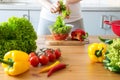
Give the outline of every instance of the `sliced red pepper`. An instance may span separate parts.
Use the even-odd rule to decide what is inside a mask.
[[[80,29],[77,29],[71,32],[71,38],[74,40],[84,41],[84,38],[85,40],[88,36],[88,32],[87,34],[84,30]]]

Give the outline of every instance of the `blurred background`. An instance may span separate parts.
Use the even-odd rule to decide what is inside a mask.
[[[82,13],[81,13],[83,18],[85,30],[91,35],[112,35],[113,33],[111,29],[111,26],[109,25],[104,24],[104,20],[114,21],[115,20],[120,20],[120,0],[82,0],[81,3],[81,7]],[[36,3],[36,0],[0,0],[0,22],[6,21],[9,17],[13,16],[17,16],[21,17],[22,16],[26,17],[30,20],[34,27],[35,31],[37,31],[38,24],[39,22],[39,18],[41,7],[40,5]]]

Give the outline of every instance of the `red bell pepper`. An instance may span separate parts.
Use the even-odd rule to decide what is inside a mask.
[[[81,29],[77,29],[71,32],[71,39],[74,40],[84,41],[84,38],[85,40],[88,36],[88,33]]]

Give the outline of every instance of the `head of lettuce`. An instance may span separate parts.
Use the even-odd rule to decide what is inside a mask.
[[[9,18],[8,21],[4,22],[1,22],[0,25],[0,58],[4,58],[2,57],[6,54],[5,53],[11,50],[19,50],[23,51],[27,53],[30,53],[31,51],[35,51],[37,47],[36,44],[36,42],[37,36],[32,24],[31,23],[27,18],[23,17],[17,17],[13,16]]]

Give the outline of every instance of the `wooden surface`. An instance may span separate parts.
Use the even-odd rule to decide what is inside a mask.
[[[84,45],[80,46],[48,46],[44,45],[45,38],[41,37],[39,37],[37,41],[38,48],[45,47],[56,48],[60,48],[62,51],[62,57],[60,59],[61,62],[64,63],[68,64],[67,68],[66,68],[55,73],[52,76],[48,77],[47,78],[47,73],[43,73],[39,74],[38,71],[38,70],[42,68],[44,66],[40,67],[40,66],[36,68],[31,67],[29,71],[25,72],[25,73],[18,76],[12,77],[14,76],[8,76],[8,75],[4,73],[3,69],[0,63],[0,80],[120,80],[120,74],[117,74],[109,71],[105,69],[102,63],[98,63],[92,64],[91,63],[88,56],[87,49],[87,48],[89,44]],[[90,43],[96,42],[100,42],[96,36],[91,36],[89,37]],[[114,36],[105,36],[105,38],[117,38]]]
[[[85,39],[84,41],[75,40],[71,40],[71,38],[69,37],[65,40],[53,40],[55,39],[51,36],[53,35],[50,35],[46,36],[46,39],[45,44],[51,46],[57,46],[55,45],[60,46],[78,46],[82,45],[87,44],[89,43],[89,39]]]

